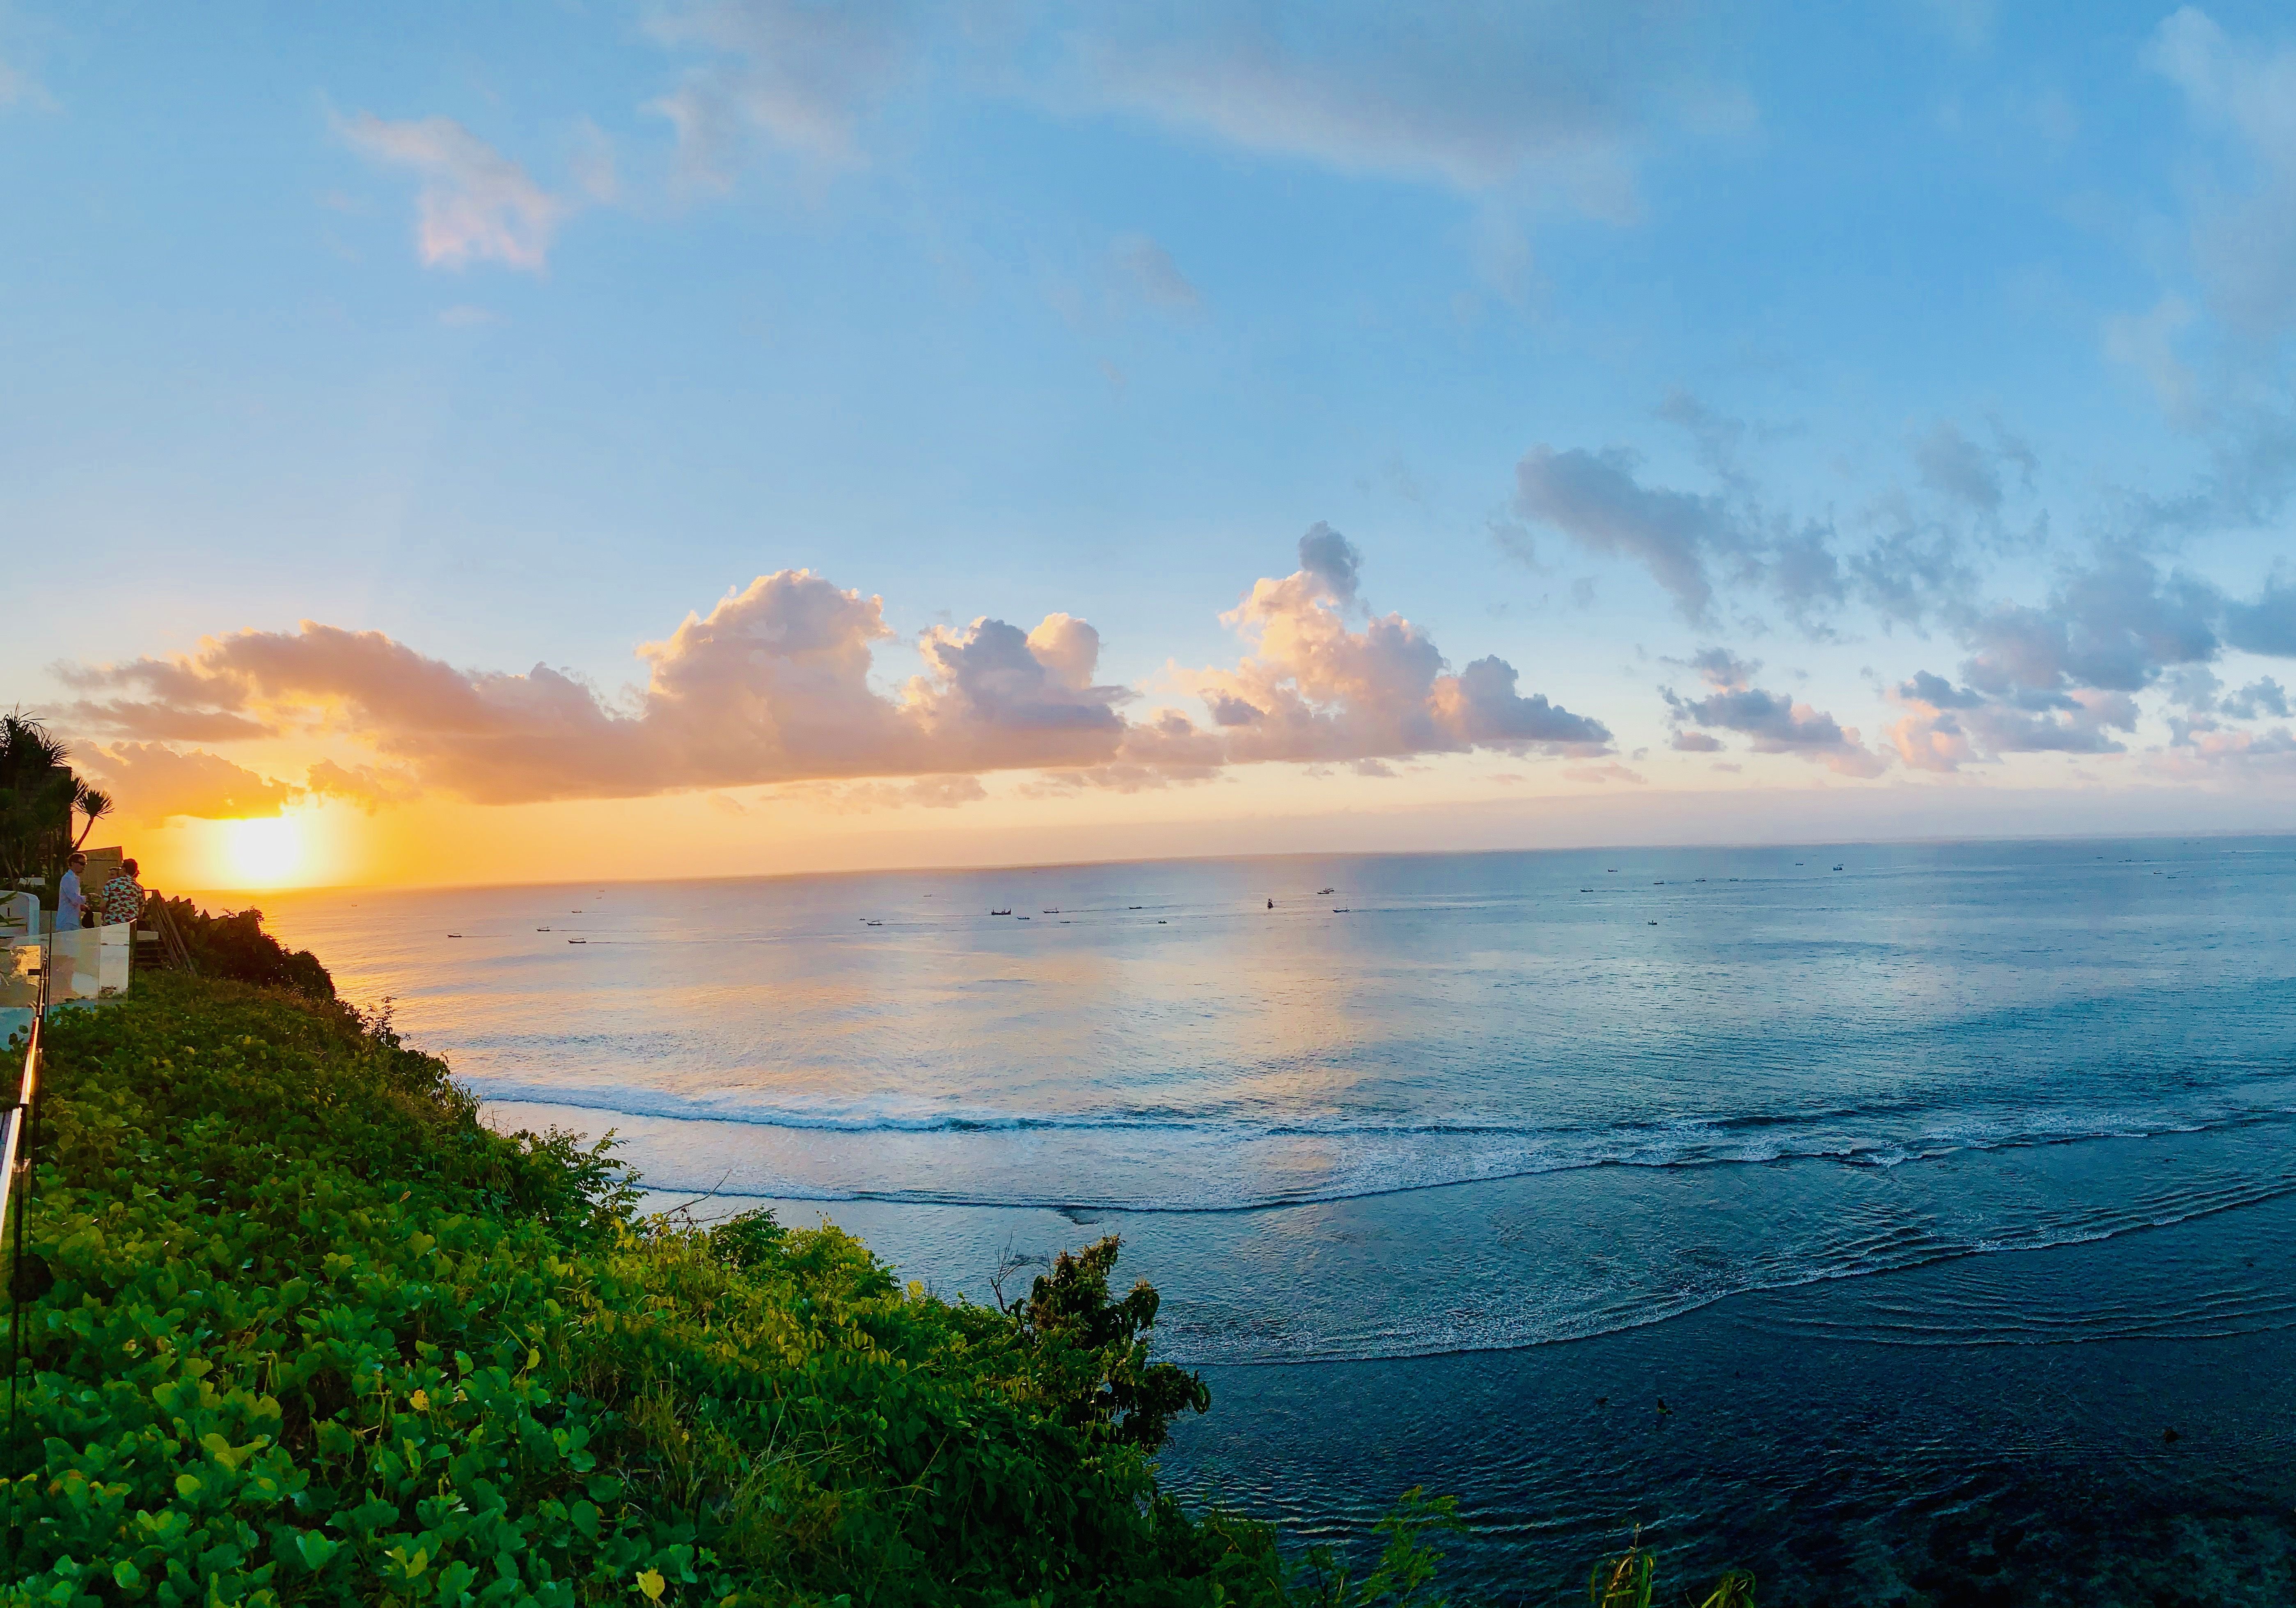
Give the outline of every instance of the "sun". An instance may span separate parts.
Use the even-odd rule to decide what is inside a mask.
[[[225,851],[233,886],[252,888],[285,886],[295,882],[307,857],[302,822],[291,816],[242,819],[226,822]]]

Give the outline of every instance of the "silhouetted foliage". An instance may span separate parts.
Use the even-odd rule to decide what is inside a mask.
[[[111,813],[111,799],[77,776],[68,765],[69,751],[37,720],[17,710],[0,715],[0,874],[12,887],[21,879],[42,878],[51,884],[44,892],[44,902],[53,905],[53,881],[97,819]],[[71,820],[76,812],[86,816],[86,825],[75,834]]]
[[[268,987],[284,988],[320,1000],[332,1000],[336,994],[330,972],[310,950],[291,950],[261,928],[262,914],[257,907],[215,915],[201,910],[188,899],[153,893],[146,898],[143,924],[154,925],[163,917],[173,923],[196,971],[204,975]]]

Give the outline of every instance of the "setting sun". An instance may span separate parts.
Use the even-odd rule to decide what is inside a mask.
[[[232,885],[242,887],[277,887],[297,881],[307,854],[302,822],[296,816],[283,815],[276,817],[241,819],[225,823],[225,861]]]

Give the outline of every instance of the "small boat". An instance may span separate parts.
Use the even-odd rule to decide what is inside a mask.
[[[587,940],[584,939],[576,938],[568,939],[570,944],[579,945],[586,944]]]
[[[1656,925],[1660,923],[1655,920],[1650,920],[1645,923],[1649,925]]]
[[[1159,918],[1156,924],[1168,924],[1164,919]]]
[[[1351,913],[1351,907],[1333,907],[1333,913],[1343,914],[1348,913]]]
[[[461,939],[463,935],[458,932],[449,932],[446,936],[450,939]]]
[[[1267,902],[1267,908],[1272,910],[1275,907],[1273,899],[1269,898]]]
[[[1131,911],[1141,911],[1144,907],[1136,906],[1127,907]]]
[[[1049,907],[1039,912],[1042,914],[1054,915],[1057,915],[1061,913],[1059,907]]]
[[[541,933],[547,933],[551,931],[551,929],[547,927],[539,927],[535,930]]]
[[[1836,872],[1841,872],[1844,868],[1843,865],[1837,864],[1832,869]]]
[[[1012,908],[1004,909],[992,909],[988,913],[993,916],[1008,916],[1013,915]]]
[[[1327,887],[1318,890],[1318,896],[1328,896],[1335,892],[1335,889],[1331,887]]]

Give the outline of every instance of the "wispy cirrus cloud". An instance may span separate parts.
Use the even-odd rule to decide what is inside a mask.
[[[1224,7],[1182,3],[1114,8],[1062,2],[1031,8],[836,4],[803,0],[685,0],[655,7],[646,29],[660,45],[688,58],[680,84],[652,104],[676,127],[683,171],[721,186],[759,146],[839,168],[867,161],[871,120],[896,96],[931,87],[1043,105],[1065,115],[1140,118],[1190,139],[1342,171],[1436,184],[1473,197],[1555,195],[1587,212],[1622,220],[1636,213],[1634,170],[1645,147],[1685,124],[1705,131],[1752,119],[1751,100],[1713,70],[1714,14],[1680,0],[1631,0],[1610,5],[1546,0],[1509,7],[1439,4],[1404,11],[1363,3]]]
[[[364,112],[338,123],[342,136],[352,147],[381,164],[414,172],[422,179],[417,197],[416,247],[425,266],[455,267],[488,260],[532,273],[544,268],[559,227],[584,204],[583,199],[553,193],[536,182],[521,164],[505,156],[455,119],[441,116],[393,122]],[[611,186],[611,160],[601,169],[594,151],[587,169],[592,187]]]

